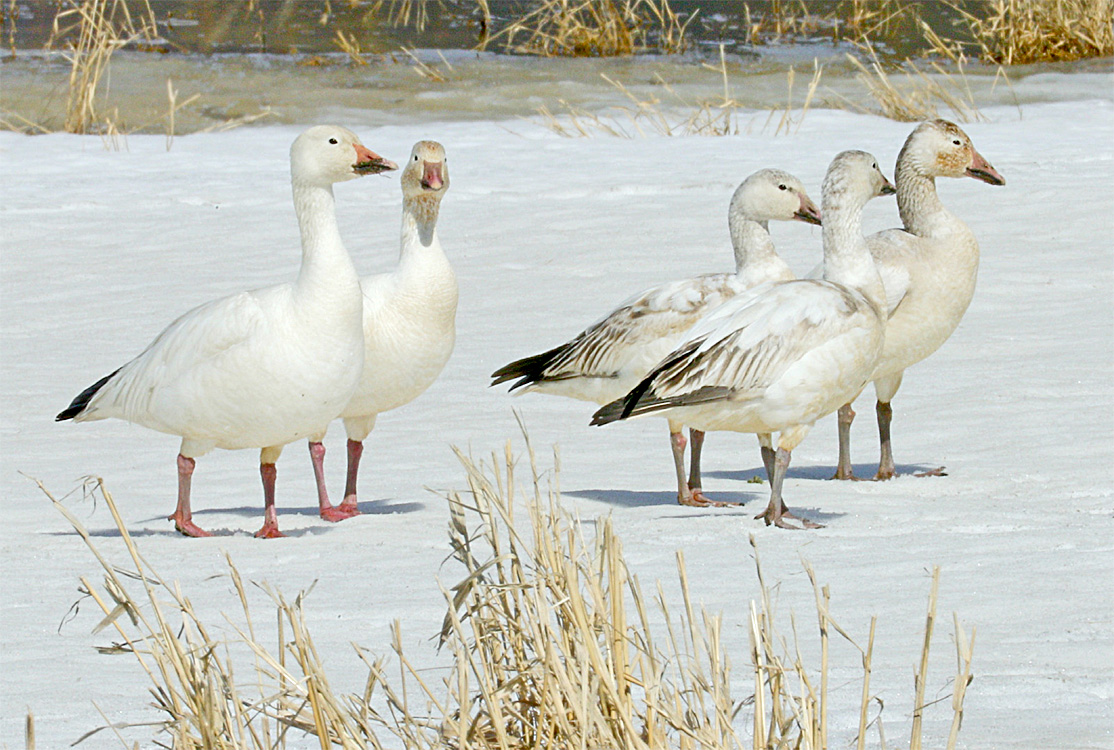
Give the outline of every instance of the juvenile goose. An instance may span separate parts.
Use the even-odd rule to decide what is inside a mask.
[[[172,322],[140,355],[79,394],[55,419],[81,422],[115,417],[182,438],[178,459],[178,504],[170,518],[181,533],[194,537],[210,535],[192,522],[190,490],[196,458],[213,449],[261,448],[260,467],[264,488],[265,519],[256,537],[280,537],[274,503],[275,463],[286,443],[322,433],[345,406],[357,386],[364,359],[359,279],[338,232],[332,184],[398,167],[367,149],[351,131],[340,127],[316,126],[297,137],[291,148],[291,180],[302,245],[302,266],[295,282],[241,293],[201,305]]]
[[[771,494],[768,507],[759,517],[782,528],[797,528],[785,520],[794,517],[782,501],[782,486],[792,450],[802,441],[814,421],[835,410],[868,382],[882,348],[885,324],[883,288],[861,232],[862,207],[873,197],[895,192],[869,153],[847,150],[833,160],[822,187],[824,280],[797,280],[765,285],[738,296],[712,311],[686,334],[679,346],[625,397],[598,409],[591,423],[597,425],[656,412],[701,429],[780,434],[771,475]],[[817,525],[803,520],[805,527]]]
[[[736,263],[736,274],[709,274],[656,286],[635,295],[570,341],[544,353],[512,362],[493,373],[493,385],[518,379],[511,387],[605,404],[626,394],[679,342],[682,335],[708,311],[741,292],[763,283],[793,279],[793,273],[777,254],[768,231],[769,220],[797,220],[820,225],[820,213],[797,178],[780,170],[764,169],[749,176],[734,192],[729,209],[729,225]],[[683,422],[669,419],[669,429],[680,504],[697,506],[722,505],[708,501],[701,492],[700,461],[703,432],[692,430],[691,476],[685,479]]]
[[[454,347],[458,290],[455,275],[443,251],[436,230],[441,201],[450,185],[444,146],[434,141],[420,141],[414,146],[401,178],[403,201],[400,260],[394,271],[360,279],[363,295],[363,338],[365,365],[354,394],[341,413],[347,434],[348,467],[344,500],[338,507],[331,506],[324,482],[324,433],[310,440],[309,447],[318,488],[320,516],[335,522],[359,514],[357,503],[357,476],[364,441],[373,429],[377,415],[408,403],[424,392],[440,375]]]
[[[1005,180],[975,149],[968,135],[950,121],[937,120],[920,124],[907,139],[899,155],[895,171],[898,205],[904,229],[889,229],[870,236],[867,242],[885,286],[889,315],[884,349],[872,378],[877,396],[876,412],[881,446],[877,480],[885,480],[896,476],[890,437],[891,402],[902,382],[904,370],[935,352],[954,332],[974,295],[980,253],[976,238],[966,224],[943,206],[936,193],[935,177],[972,177],[992,185],[1005,185]],[[850,451],[850,427],[855,414],[849,402],[839,409],[839,460],[835,479],[853,479]],[[942,474],[942,467],[925,473]]]

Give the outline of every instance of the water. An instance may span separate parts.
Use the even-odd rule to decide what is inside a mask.
[[[758,112],[803,104],[815,64],[824,68],[812,105],[871,109],[874,104],[847,57],[862,51],[842,39],[839,25],[827,17],[840,3],[809,3],[810,21],[776,35],[775,11],[789,3],[751,2],[749,21],[742,3],[672,2],[673,9],[685,15],[700,11],[688,28],[691,47],[682,55],[643,54],[616,58],[542,58],[474,49],[486,27],[473,2],[430,2],[425,30],[392,26],[371,2],[151,2],[162,39],[149,51],[118,51],[102,84],[101,112],[123,132],[164,132],[167,127],[169,78],[180,102],[198,96],[175,114],[174,132],[187,133],[265,114],[264,122],[306,123],[327,120],[379,124],[419,120],[537,118],[540,107],[559,115],[574,110],[628,122],[636,100],[668,112],[692,112],[699,103],[723,101],[725,81],[719,66],[722,46],[729,99]],[[5,37],[11,50],[0,69],[0,114],[8,127],[59,129],[64,121],[70,65],[59,52],[44,52],[54,19],[49,6],[20,4],[18,17],[5,17]],[[1012,68],[1007,86],[993,67],[969,65],[964,80],[955,79],[979,106],[1110,95],[1109,59],[1066,65]],[[881,38],[880,55],[887,63],[910,54],[921,38],[915,27],[894,23]],[[955,37],[954,12],[940,2],[918,4],[929,23]],[[525,5],[520,2],[491,2],[493,34]],[[358,42],[367,65],[359,65],[336,46],[338,30]],[[754,44],[754,24],[761,23],[760,44]],[[796,72],[792,93],[787,85],[790,67]],[[750,118],[762,126],[765,114]],[[411,48],[419,63],[401,48]]]

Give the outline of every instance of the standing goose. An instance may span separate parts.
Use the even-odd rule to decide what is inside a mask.
[[[824,179],[822,192],[824,265],[824,280],[793,280],[757,288],[725,303],[692,328],[678,347],[626,396],[603,407],[593,417],[592,424],[600,425],[656,411],[700,429],[780,434],[771,475],[771,495],[768,507],[759,517],[782,528],[798,528],[785,521],[792,517],[780,494],[791,453],[817,419],[834,411],[868,383],[882,349],[885,325],[883,288],[861,231],[861,210],[872,197],[895,192],[869,153],[847,150],[835,157]],[[805,527],[817,525],[803,520]]]
[[[265,519],[256,537],[280,537],[274,503],[275,463],[286,443],[323,433],[329,422],[340,413],[356,388],[363,363],[360,281],[338,232],[332,184],[398,167],[368,150],[350,130],[332,126],[316,126],[297,137],[291,148],[291,180],[302,245],[302,265],[295,282],[241,293],[201,305],[172,322],[140,355],[82,392],[56,419],[81,422],[115,417],[182,438],[178,459],[178,504],[170,518],[181,533],[194,537],[210,535],[191,521],[190,488],[196,458],[213,449],[261,448],[260,467],[264,489]]]
[[[763,169],[749,176],[734,192],[729,209],[729,225],[736,263],[736,274],[709,274],[657,286],[635,295],[570,341],[544,353],[512,362],[493,373],[493,385],[518,378],[511,388],[570,397],[603,405],[627,394],[679,342],[684,333],[706,313],[741,292],[761,284],[792,279],[794,274],[777,254],[768,231],[768,220],[797,220],[820,225],[820,213],[797,178],[781,170]],[[701,492],[700,461],[703,432],[692,429],[691,475],[685,479],[683,422],[670,418],[669,429],[680,504],[697,506],[724,505],[708,501]]]
[[[321,517],[334,522],[359,514],[357,503],[357,476],[364,441],[373,429],[378,414],[405,405],[423,393],[439,376],[454,349],[458,290],[455,275],[441,246],[436,229],[441,201],[450,185],[444,147],[435,141],[420,141],[414,146],[401,178],[403,201],[400,260],[394,271],[360,279],[363,295],[363,343],[366,363],[354,394],[341,414],[347,434],[348,467],[344,500],[338,507],[331,506],[325,486],[323,433],[310,439],[309,447],[317,484]]]
[[[889,479],[896,475],[890,439],[891,401],[901,384],[904,370],[935,352],[955,330],[973,297],[979,262],[979,244],[967,225],[944,207],[937,196],[935,177],[972,177],[992,185],[1005,185],[1005,180],[974,148],[968,135],[950,121],[938,120],[920,124],[908,137],[898,157],[895,172],[898,205],[904,229],[885,230],[868,237],[868,244],[885,286],[889,314],[885,344],[873,380],[877,397],[876,412],[881,446],[877,480]],[[853,479],[850,451],[850,427],[855,414],[849,402],[839,409],[839,459],[835,479]],[[942,467],[925,473],[942,474]]]

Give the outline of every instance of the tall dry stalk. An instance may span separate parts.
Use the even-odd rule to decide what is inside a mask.
[[[64,128],[70,133],[85,133],[103,118],[97,107],[97,97],[101,82],[108,70],[111,57],[118,50],[141,39],[153,39],[158,35],[153,13],[147,0],[135,1],[142,9],[133,15],[126,0],[72,0],[64,4],[54,19],[50,47],[62,40],[66,40],[67,50],[63,55],[71,62],[71,70]],[[114,119],[107,123],[115,129]]]
[[[930,62],[931,75],[909,60],[899,71],[888,71],[871,45],[865,45],[869,57],[866,63],[849,54],[847,58],[858,70],[857,77],[867,89],[879,107],[877,114],[902,122],[915,122],[936,118],[938,114],[937,103],[950,109],[954,120],[965,123],[985,119],[979,110],[967,82],[962,61],[956,63],[956,73],[951,73],[936,62]],[[850,105],[855,109],[863,109]]]
[[[666,54],[679,54],[687,48],[686,27],[696,17],[695,13],[683,21],[671,8],[668,0],[541,0],[537,6],[485,40],[481,47],[499,40],[508,51],[541,56],[602,57],[631,55],[651,48],[651,40],[656,38],[656,51]]]
[[[1074,60],[1114,55],[1114,0],[983,0],[982,7],[973,12],[957,7],[966,21],[978,47],[979,57],[985,61],[1007,65]]]
[[[389,637],[400,676],[388,677],[386,660],[358,647],[355,655],[369,668],[363,692],[345,696],[333,691],[304,615],[308,590],[289,601],[282,593],[260,585],[273,604],[278,626],[275,646],[264,645],[256,631],[244,583],[231,560],[226,558],[242,625],[226,617],[238,639],[222,641],[202,621],[177,583],[164,580],[144,559],[100,479],[92,485],[110,511],[127,550],[127,565],[103,557],[79,519],[43,489],[102,565],[103,584],[82,577],[82,588],[105,613],[96,630],[112,627],[120,639],[110,650],[132,653],[148,677],[170,746],[192,750],[282,750],[291,728],[315,738],[322,747],[422,750],[518,750],[529,747],[712,750],[827,748],[829,641],[833,631],[862,653],[864,669],[858,743],[862,748],[868,708],[876,700],[869,690],[874,620],[867,649],[860,649],[830,614],[830,592],[804,562],[815,593],[822,663],[806,666],[794,625],[792,645],[777,631],[771,593],[751,537],[760,594],[750,605],[750,669],[754,676],[754,696],[746,701],[733,698],[730,660],[721,643],[722,619],[695,606],[682,553],[676,554],[681,607],[675,616],[659,581],[655,601],[660,617],[651,617],[651,603],[624,559],[622,546],[609,517],[596,521],[592,535],[561,507],[558,455],[552,473],[541,473],[527,436],[528,474],[524,493],[517,479],[519,462],[509,446],[485,463],[457,450],[469,489],[447,494],[451,553],[462,569],[462,579],[443,591],[447,607],[439,638],[449,666],[435,671],[419,667],[404,653],[401,627],[396,621]],[[971,674],[971,645],[956,620],[957,667],[949,748],[953,747]],[[736,727],[748,702],[753,706],[753,737],[746,743]],[[918,676],[916,716],[923,710],[924,666]],[[926,628],[922,663],[926,663],[932,627]]]

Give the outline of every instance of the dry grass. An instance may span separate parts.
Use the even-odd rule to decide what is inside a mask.
[[[359,44],[354,36],[345,34],[344,30],[337,30],[335,35],[334,44],[349,56],[350,61],[360,66],[365,66],[369,64],[364,56]]]
[[[611,114],[604,115],[593,113],[560,100],[562,111],[555,113],[545,105],[537,110],[543,125],[555,133],[567,137],[587,137],[599,134],[628,138],[650,135],[681,136],[695,135],[716,136],[736,135],[744,129],[741,118],[745,106],[732,95],[724,49],[721,44],[719,65],[702,64],[704,68],[715,72],[720,80],[721,91],[720,95],[697,101],[684,97],[658,75],[653,80],[667,96],[640,96],[622,83],[602,74],[602,78],[624,97],[627,103],[616,107]],[[785,108],[771,109],[762,130],[773,126],[775,135],[798,131],[815,97],[822,74],[822,66],[814,59],[813,72],[801,103],[794,96],[795,70],[791,67],[787,75],[787,100]]]
[[[962,61],[956,61],[956,74],[948,72],[938,62],[930,62],[931,75],[911,61],[906,61],[899,70],[888,72],[872,47],[866,46],[869,61],[865,63],[851,54],[846,57],[859,70],[857,77],[867,89],[879,107],[874,113],[902,122],[916,122],[939,117],[938,105],[943,105],[951,111],[952,118],[964,123],[984,120],[966,80]],[[850,103],[846,102],[850,108],[867,111]]]
[[[413,48],[402,47],[401,51],[413,62],[412,69],[424,78],[435,83],[445,83],[457,78],[456,71],[440,50],[437,51],[444,69],[439,69],[436,65],[423,62]]]
[[[833,42],[869,40],[892,43],[918,26],[917,5],[899,0],[843,0],[825,14],[814,13],[803,0],[772,0],[759,12],[752,10],[749,4],[744,4],[747,27],[745,39],[747,44],[758,45],[783,43],[828,36]]]
[[[64,54],[71,64],[64,130],[73,133],[86,133],[99,125],[109,131],[116,129],[115,120],[106,120],[97,103],[101,81],[107,72],[112,55],[118,50],[142,39],[150,40],[158,36],[154,16],[147,0],[142,0],[140,12],[132,13],[126,0],[74,0],[64,4],[55,17],[49,47],[65,39],[67,50]]]
[[[448,493],[452,555],[465,571],[462,579],[444,593],[447,607],[439,641],[452,662],[437,680],[406,657],[400,624],[392,627],[391,642],[400,677],[387,679],[387,659],[356,650],[370,672],[362,694],[341,696],[331,688],[304,617],[307,590],[291,600],[265,587],[278,617],[277,645],[273,649],[262,643],[253,623],[246,587],[231,560],[227,561],[243,624],[232,623],[240,641],[223,642],[201,621],[181,587],[160,577],[144,560],[100,479],[92,485],[112,513],[130,558],[126,566],[103,557],[78,519],[62,503],[50,498],[84,540],[104,570],[101,587],[82,577],[82,587],[105,614],[97,629],[113,628],[120,639],[109,650],[132,653],[148,676],[169,744],[181,749],[284,748],[291,728],[317,738],[323,748],[403,747],[407,750],[520,750],[525,747],[723,750],[827,747],[830,639],[833,631],[861,653],[863,666],[858,748],[873,724],[882,737],[881,715],[868,722],[869,708],[882,703],[870,691],[874,620],[866,649],[859,648],[830,614],[830,595],[805,563],[815,594],[821,664],[805,666],[794,625],[792,642],[781,635],[752,537],[761,596],[748,610],[754,695],[739,700],[731,694],[731,662],[721,643],[722,618],[693,605],[683,555],[676,555],[681,606],[675,615],[659,582],[654,596],[647,595],[624,560],[621,543],[608,518],[597,520],[592,537],[560,507],[559,456],[546,484],[527,439],[529,474],[525,502],[517,497],[517,461],[509,447],[486,463],[456,451],[467,476],[468,491]],[[970,672],[970,642],[956,621],[958,665],[952,699],[953,723],[947,748],[954,748]],[[911,747],[919,746],[927,659],[935,617],[937,569],[934,576],[917,686]],[[744,741],[738,729],[749,722],[754,737]]]
[[[978,56],[985,61],[1006,65],[1074,60],[1114,55],[1114,0],[984,0],[982,9],[973,13],[960,9],[979,48]]]
[[[696,14],[683,21],[671,8],[668,0],[540,0],[540,4],[482,43],[483,47],[498,41],[507,51],[548,57],[605,57],[629,55],[650,50],[666,54],[682,53],[687,45],[685,30]]]

